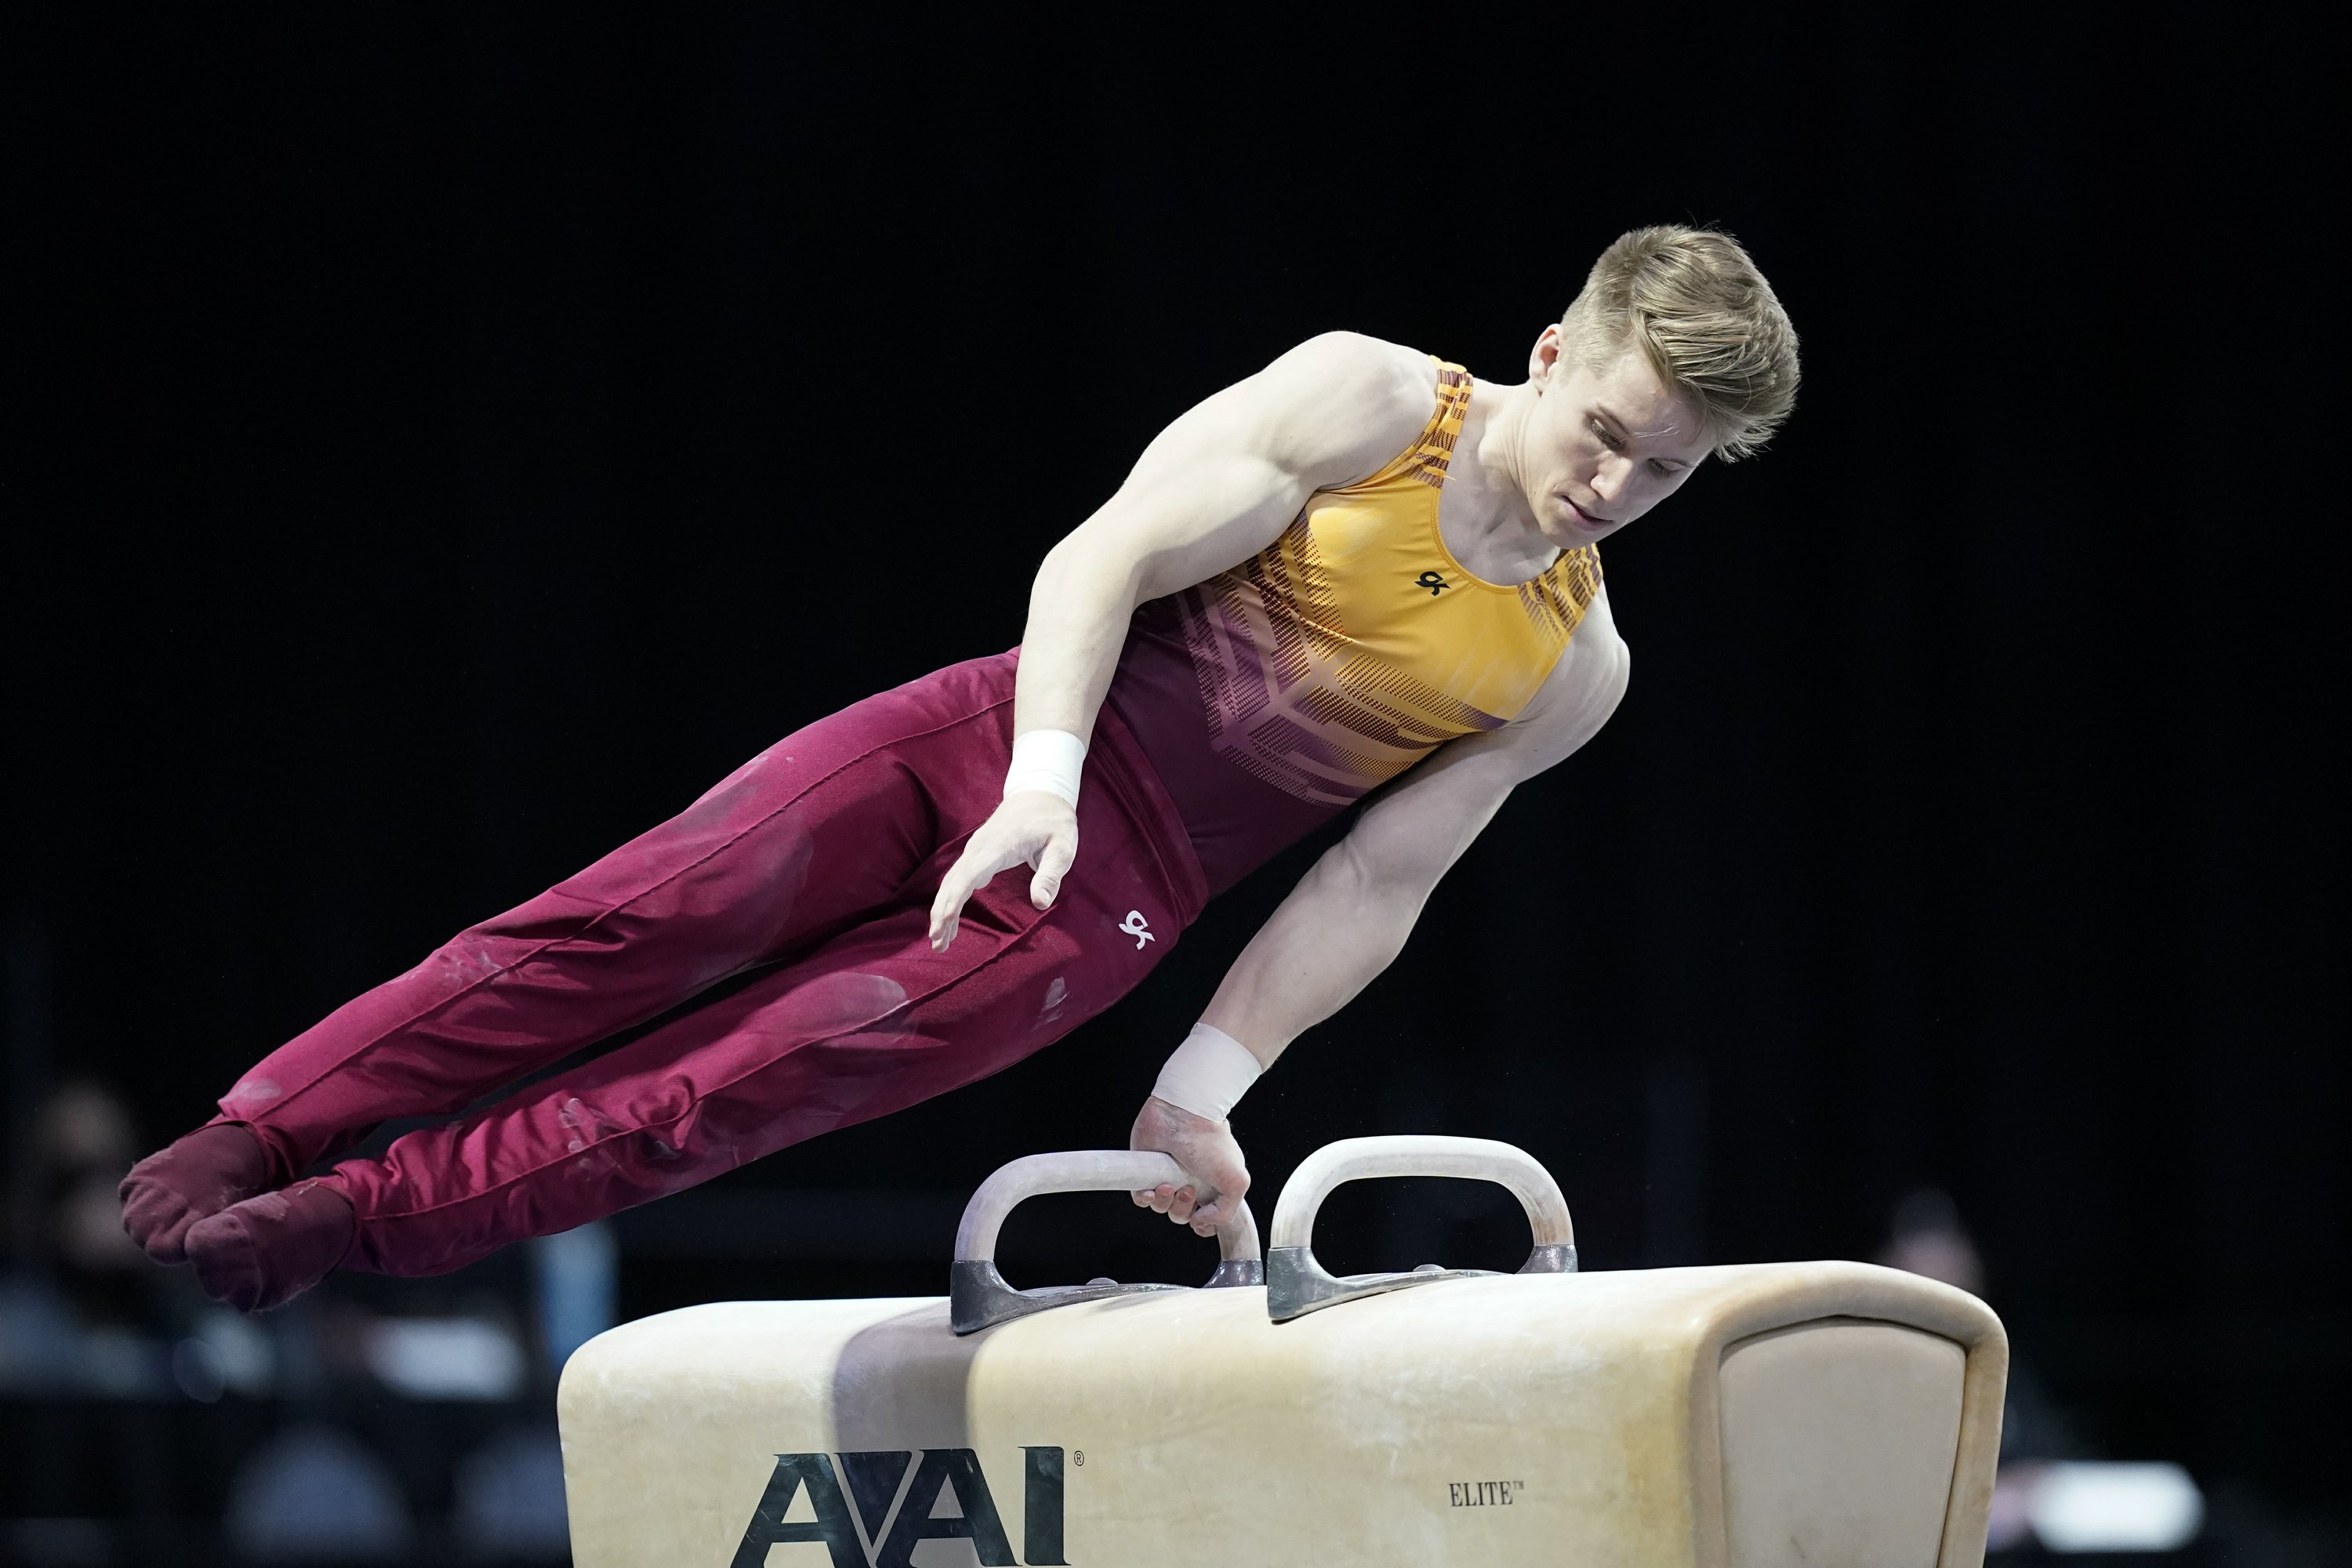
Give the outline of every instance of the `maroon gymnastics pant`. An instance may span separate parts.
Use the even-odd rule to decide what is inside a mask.
[[[1198,913],[1208,893],[1181,818],[1124,723],[1106,706],[1086,762],[1078,859],[1050,911],[1031,909],[1024,866],[978,891],[946,953],[929,951],[927,910],[945,873],[998,801],[1010,751],[1016,651],[955,666],[856,704],[778,742],[678,816],[524,905],[461,933],[413,969],[352,1001],[257,1064],[221,1101],[219,1121],[250,1127],[287,1180],[391,1118],[447,1115],[584,1046],[656,1016],[731,974],[773,965],[737,991],[460,1121],[398,1138],[380,1159],[343,1161],[331,1178],[352,1198],[359,1226],[346,1266],[405,1276],[451,1270],[520,1238],[560,1231],[695,1184],[821,1132],[890,1112],[1006,1068],[1099,1012],[1140,981]]]

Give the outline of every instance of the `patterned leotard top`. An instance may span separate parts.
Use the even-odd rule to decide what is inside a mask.
[[[1314,493],[1284,534],[1255,556],[1203,582],[1139,608],[1109,699],[1146,749],[1186,820],[1213,891],[1223,887],[1290,839],[1411,766],[1447,740],[1498,728],[1523,710],[1557,663],[1601,584],[1597,549],[1568,550],[1538,577],[1512,585],[1476,579],[1450,555],[1438,527],[1439,499],[1475,384],[1459,365],[1440,364],[1434,413],[1412,446],[1366,480]]]

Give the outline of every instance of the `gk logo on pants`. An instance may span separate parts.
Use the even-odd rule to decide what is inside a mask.
[[[1137,937],[1137,950],[1141,952],[1146,942],[1156,940],[1156,934],[1148,930],[1148,921],[1139,910],[1129,910],[1124,921],[1117,929],[1127,934]]]
[[[1014,1558],[996,1505],[973,1450],[966,1448],[782,1454],[734,1557],[730,1568],[765,1568],[773,1544],[814,1542],[828,1547],[832,1568],[912,1568],[912,1551],[924,1540],[969,1540],[980,1564],[992,1568],[1064,1564],[1065,1450],[1057,1447],[1025,1447],[1022,1557]],[[813,1518],[786,1521],[804,1489]],[[934,1517],[951,1498],[955,1517]]]

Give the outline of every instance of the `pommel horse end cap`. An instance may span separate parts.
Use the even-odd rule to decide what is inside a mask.
[[[1088,1286],[1016,1290],[994,1270],[994,1238],[1010,1208],[1037,1193],[1137,1188],[1170,1177],[1167,1157],[1108,1152],[1037,1156],[1005,1166],[975,1194],[960,1232],[950,1298],[710,1303],[629,1323],[590,1342],[565,1368],[559,1396],[575,1561],[583,1568],[869,1567],[940,1561],[1139,1568],[1610,1563],[1626,1568],[1786,1568],[1843,1562],[1881,1568],[1978,1568],[1983,1554],[2008,1353],[2000,1321],[1973,1296],[1892,1268],[1840,1261],[1577,1273],[1568,1210],[1548,1172],[1521,1151],[1475,1139],[1348,1140],[1308,1157],[1280,1194],[1260,1288],[1255,1226],[1233,1226],[1209,1288]],[[1515,1275],[1448,1268],[1335,1278],[1312,1259],[1314,1211],[1341,1182],[1406,1174],[1498,1180],[1519,1197],[1532,1228],[1529,1264]]]

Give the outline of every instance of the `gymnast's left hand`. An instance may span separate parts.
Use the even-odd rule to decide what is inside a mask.
[[[973,893],[1001,872],[1025,862],[1034,868],[1029,901],[1040,911],[1049,908],[1076,857],[1079,834],[1075,808],[1059,795],[1045,790],[1023,790],[1005,797],[969,839],[966,848],[945,877],[930,909],[929,932],[932,952],[944,952],[956,937],[961,910]]]
[[[1131,1131],[1130,1149],[1169,1153],[1195,1181],[1181,1188],[1163,1182],[1155,1189],[1135,1191],[1131,1196],[1138,1206],[1149,1207],[1207,1237],[1236,1214],[1252,1181],[1229,1121],[1206,1119],[1154,1097],[1148,1099]]]

